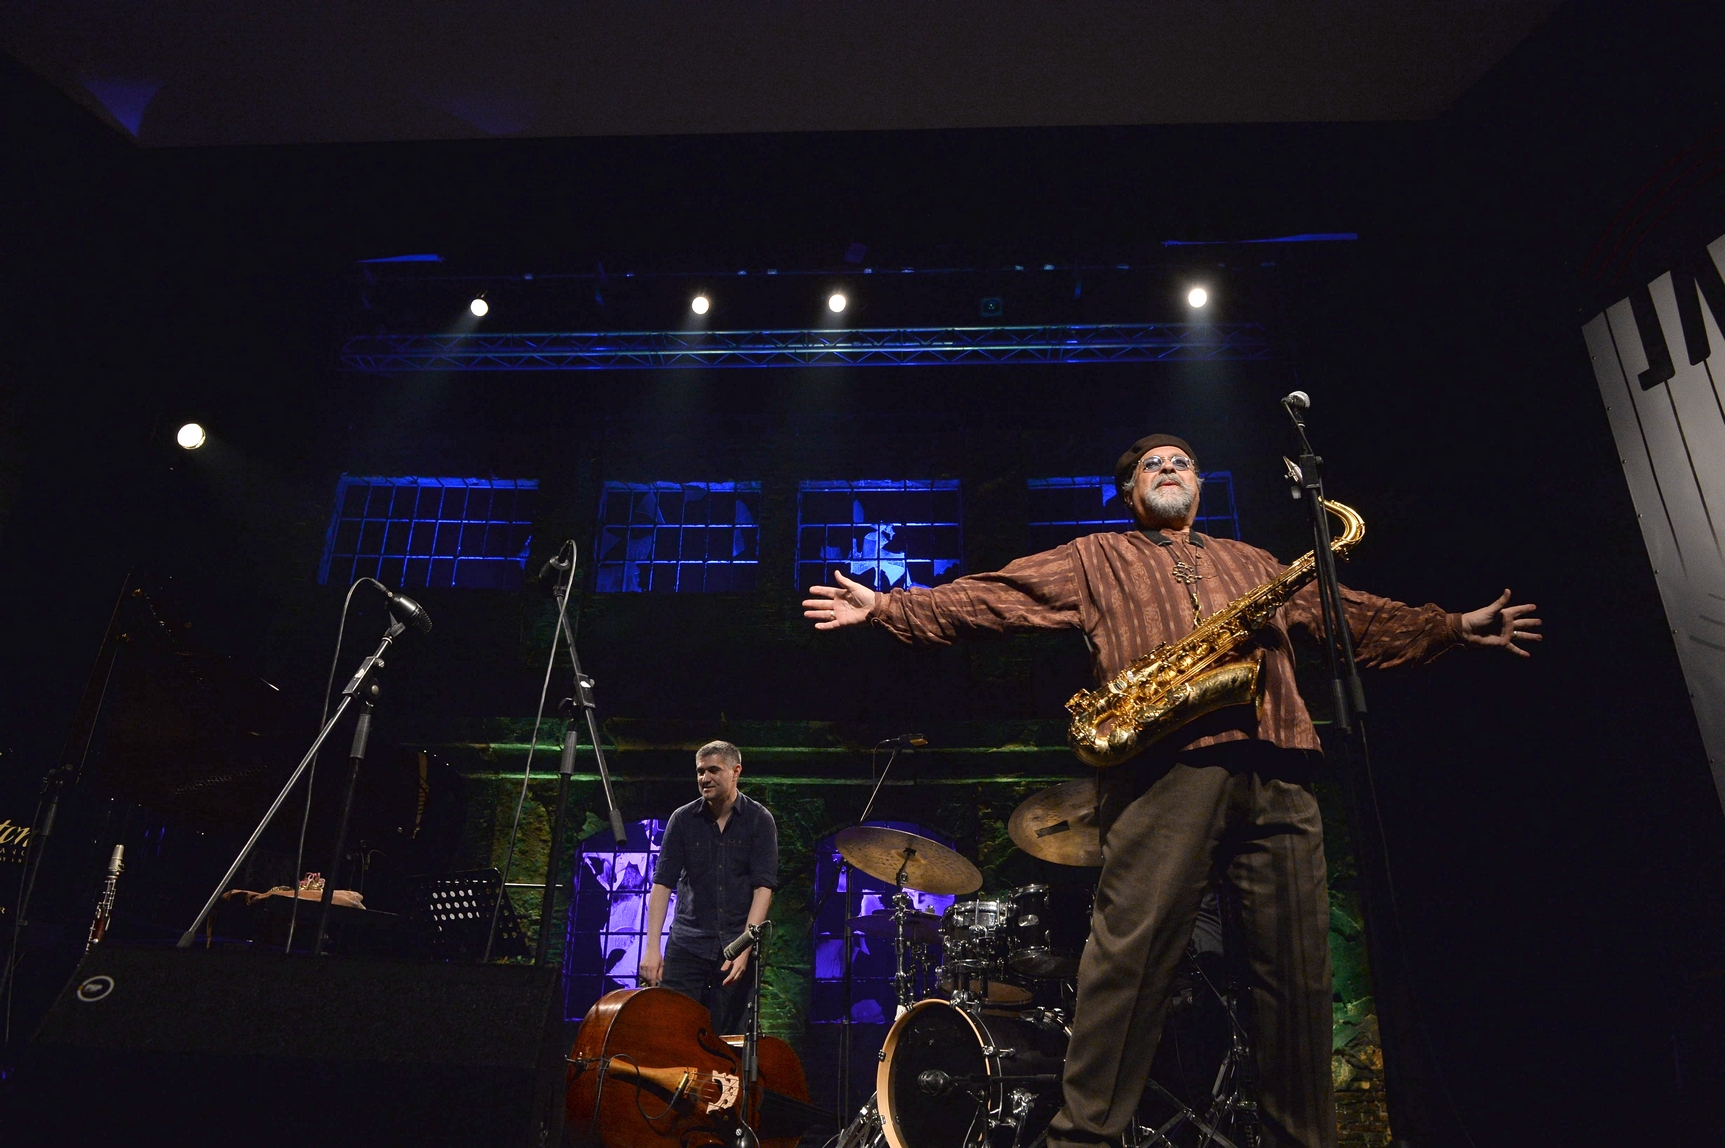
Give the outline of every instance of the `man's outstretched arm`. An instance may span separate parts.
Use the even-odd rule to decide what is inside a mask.
[[[964,577],[938,587],[878,592],[834,569],[835,585],[812,585],[803,604],[804,614],[821,631],[873,621],[908,643],[944,645],[970,634],[1018,632],[1043,629],[1083,628],[1084,622],[1078,590],[1079,580],[1070,545],[1016,560],[999,571]]]
[[[1510,591],[1505,590],[1495,602],[1469,613],[1450,613],[1434,604],[1415,606],[1342,587],[1343,604],[1360,664],[1380,669],[1428,662],[1450,649],[1463,645],[1506,648],[1522,658],[1529,655],[1517,642],[1540,641],[1541,620],[1531,615],[1538,608],[1532,604],[1510,605]],[[1323,632],[1316,585],[1307,585],[1287,604],[1288,624],[1303,627],[1321,639]]]

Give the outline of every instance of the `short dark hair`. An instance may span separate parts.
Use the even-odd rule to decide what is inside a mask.
[[[697,763],[709,756],[715,756],[732,766],[740,766],[742,760],[740,750],[733,744],[723,740],[713,740],[700,747],[695,754]]]

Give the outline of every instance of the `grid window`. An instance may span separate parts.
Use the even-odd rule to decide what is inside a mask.
[[[597,587],[598,592],[714,593],[751,591],[757,588],[760,484],[756,482],[623,483],[607,482],[602,495],[599,516]]]
[[[846,918],[890,911],[893,885],[845,866],[830,837],[816,845],[815,889],[834,891],[822,901],[815,925],[814,979],[809,1015],[810,1023],[833,1023],[842,1019],[844,1011],[843,950]],[[854,1023],[884,1025],[892,1020],[896,1004],[894,977],[895,956],[892,942],[860,935],[853,935],[851,1017]],[[957,898],[906,890],[915,909],[940,916]],[[913,832],[950,845],[950,838],[915,823],[878,821],[869,823]]]
[[[602,995],[620,988],[634,988],[647,922],[647,903],[666,825],[661,819],[628,823],[628,840],[619,848],[609,830],[603,830],[584,841],[574,872],[575,894],[571,897],[565,947],[566,1019],[579,1019]],[[675,917],[676,895],[672,890],[665,925],[667,932]]]
[[[343,474],[338,482],[335,504],[319,574],[319,584],[346,584],[368,575],[391,586],[519,589],[523,583],[537,503],[538,480],[405,477],[362,477]]]
[[[1030,552],[1039,552],[1092,533],[1125,531],[1135,527],[1131,513],[1118,495],[1112,477],[1090,476],[1028,479]],[[1241,538],[1230,471],[1203,472],[1204,483],[1194,530],[1214,537]]]
[[[960,490],[958,480],[861,480],[857,481],[806,481],[801,484],[798,502],[797,583],[799,587],[829,581],[834,567],[844,569],[847,575],[879,591],[914,586],[930,586],[950,581],[961,574]]]

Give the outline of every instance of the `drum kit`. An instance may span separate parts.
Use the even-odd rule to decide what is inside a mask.
[[[929,838],[897,829],[862,825],[839,832],[834,842],[846,864],[894,887],[890,907],[849,919],[850,932],[894,945],[896,1014],[878,1057],[876,1089],[832,1148],[1030,1148],[1058,1110],[1079,963],[1089,932],[1094,888],[1029,884],[995,895],[955,901],[941,916],[916,909],[907,891],[966,897],[982,888],[981,872],[963,855]],[[1151,1086],[1173,1106],[1173,1118],[1135,1124],[1127,1143],[1142,1148],[1200,1143],[1236,1148],[1256,1144],[1254,1109],[1242,1086],[1249,1054],[1229,996],[1216,989],[1231,1022],[1232,1047],[1203,1116],[1152,1080]],[[1018,806],[1008,821],[1009,836],[1025,853],[1058,865],[1093,868],[1102,864],[1094,779],[1085,778],[1037,793]],[[942,952],[938,965],[929,958],[936,943]]]

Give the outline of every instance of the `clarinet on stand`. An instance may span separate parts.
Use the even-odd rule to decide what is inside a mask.
[[[116,844],[108,864],[103,891],[87,937],[86,954],[103,939],[111,919],[117,888],[118,877],[123,868],[124,844]]]

